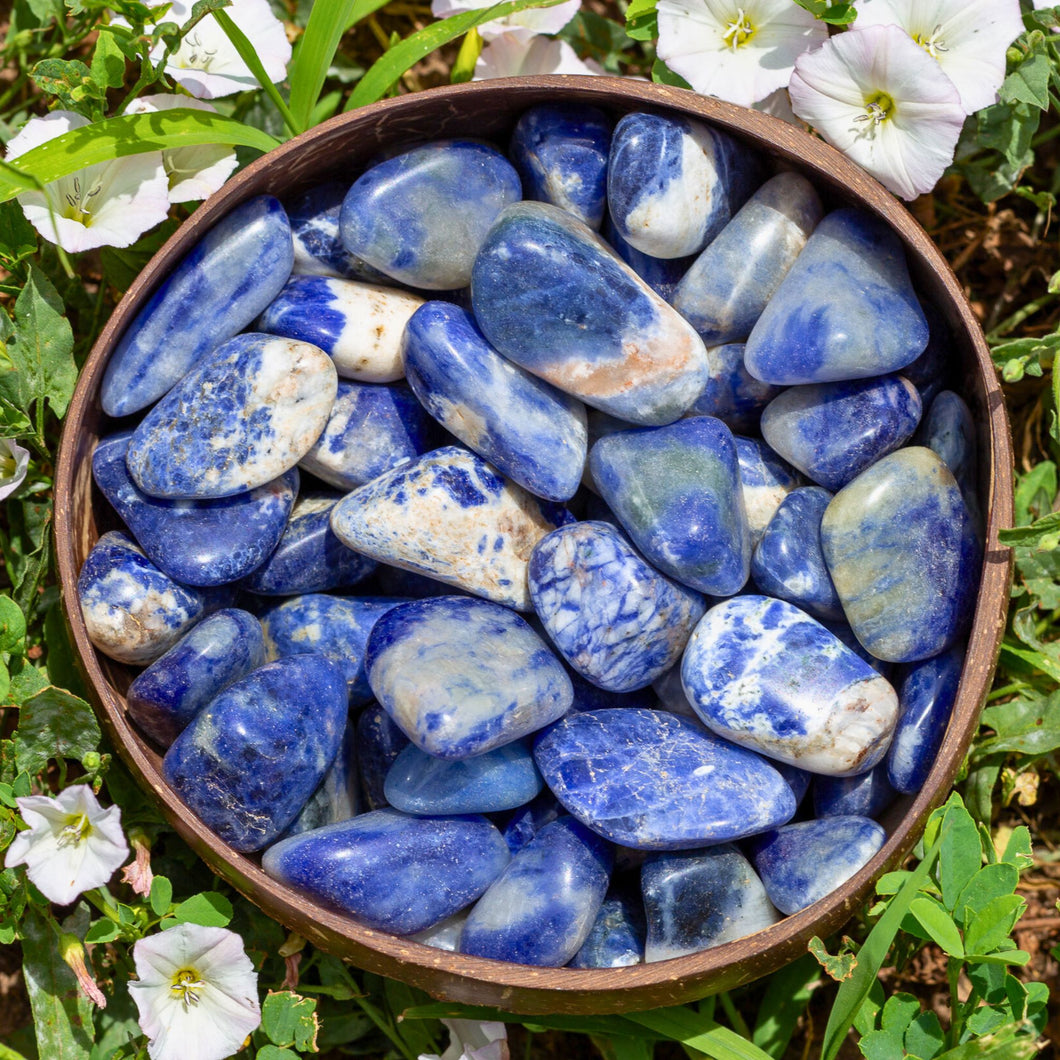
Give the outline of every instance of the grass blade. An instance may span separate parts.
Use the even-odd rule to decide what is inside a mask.
[[[298,45],[289,69],[290,95],[289,107],[296,124],[301,132],[310,126],[312,113],[341,39],[347,27],[365,15],[358,15],[356,9],[360,8],[368,13],[366,0],[315,0],[305,31]],[[388,0],[379,0],[378,6],[385,4]]]
[[[484,1006],[468,1006],[455,1003],[438,1002],[408,1008],[402,1014],[402,1019],[466,1019],[484,1022],[520,1023],[534,1027],[582,1034],[611,1039],[618,1037],[653,1040],[666,1037],[666,1034],[657,1034],[626,1017],[620,1016],[520,1016]]]
[[[813,983],[820,978],[820,966],[812,954],[807,954],[772,976],[759,1007],[759,1016],[753,1032],[753,1043],[778,1060],[784,1056],[795,1030],[798,1020],[806,1010],[813,991]]]
[[[728,1028],[706,1020],[691,1009],[682,1007],[639,1013],[628,1014],[625,1018],[717,1060],[772,1060],[769,1054],[750,1041]]]

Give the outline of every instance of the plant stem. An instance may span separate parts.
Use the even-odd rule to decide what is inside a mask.
[[[744,1038],[750,1040],[752,1035],[743,1017],[735,1007],[728,992],[719,995],[722,1007],[726,1014],[731,1024],[732,1028]]]

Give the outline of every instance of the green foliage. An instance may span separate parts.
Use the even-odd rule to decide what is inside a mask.
[[[319,1051],[316,1043],[319,1030],[319,1021],[317,1016],[315,999],[303,997],[291,991],[287,990],[268,994],[262,1005],[262,1030],[275,1046],[296,1049],[302,1053]]]
[[[831,2],[827,0],[793,0],[801,7],[813,14],[815,18],[832,25],[844,26],[854,22],[857,16],[855,2],[844,2],[844,0],[835,0]]]

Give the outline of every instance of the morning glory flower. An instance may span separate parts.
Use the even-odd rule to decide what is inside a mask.
[[[450,1032],[450,1044],[440,1058],[434,1054],[421,1054],[417,1060],[508,1060],[509,1054],[505,1024],[497,1022],[482,1022],[460,1019],[443,1019],[442,1021]]]
[[[658,0],[657,13],[659,36],[656,52],[669,68],[686,80],[695,91],[748,107],[788,84],[796,58],[807,49],[827,39],[827,26],[790,0]]]
[[[24,191],[17,198],[27,219],[45,239],[73,253],[105,246],[128,247],[145,232],[165,219],[169,209],[166,174],[160,152],[144,152],[93,165],[46,185],[44,191]],[[8,143],[6,160],[10,161],[62,134],[90,124],[87,118],[70,111],[56,110],[43,117],[31,118]]]
[[[895,193],[909,200],[932,189],[952,159],[965,117],[957,89],[933,59],[897,26],[874,26],[860,31],[839,33],[817,49],[798,57],[788,90],[795,114],[812,125],[823,137]]]
[[[489,21],[477,27],[479,33],[484,39],[488,40],[503,34],[513,33],[527,41],[536,34],[552,34],[558,32],[574,18],[580,7],[581,0],[564,0],[566,1],[550,8],[528,9],[502,18]],[[487,8],[493,5],[497,0],[432,0],[431,11],[436,18],[443,19],[465,11]]]
[[[958,90],[965,113],[969,114],[996,102],[998,89],[1005,77],[1007,47],[1024,29],[1018,0],[859,0],[855,30],[882,25],[896,25],[905,31],[939,64]]]
[[[59,944],[60,955],[73,972],[78,983],[79,988],[89,1000],[100,1008],[106,1008],[107,1001],[98,984],[94,979],[86,964],[85,950],[77,936],[64,932],[60,937]]]
[[[195,1060],[223,1060],[239,1050],[249,1034],[259,1026],[261,1019],[256,974],[239,935],[226,929],[184,923],[138,941],[132,950],[138,981],[129,982],[129,988],[138,1009],[140,1027],[149,1039],[148,1053],[152,1060],[188,1060],[192,1042]]]
[[[567,41],[539,35],[526,38],[516,33],[504,33],[488,42],[477,59],[473,80],[482,80],[491,78],[545,74],[599,75],[605,72],[594,60],[581,60]]]
[[[129,849],[121,828],[121,811],[116,805],[103,810],[88,785],[75,785],[64,789],[57,797],[41,796],[20,797],[16,801],[20,812],[29,829],[18,834],[7,851],[5,863],[7,868],[26,864],[28,877],[49,901],[62,905],[69,904],[85,891],[105,885],[128,856]]]
[[[0,439],[0,500],[4,500],[18,488],[25,479],[29,462],[29,452],[12,439]]]

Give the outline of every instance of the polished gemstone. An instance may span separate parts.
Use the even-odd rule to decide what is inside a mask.
[[[775,453],[766,443],[758,439],[736,436],[735,440],[740,471],[741,486],[753,547],[757,546],[766,528],[786,496],[793,490],[802,484],[801,476]]]
[[[464,909],[433,926],[409,936],[410,940],[417,942],[423,945],[448,952],[459,952],[459,943],[468,910]]]
[[[970,509],[976,498],[977,448],[975,422],[968,405],[956,392],[945,390],[936,396],[925,414],[916,437],[916,442],[933,450],[942,460],[954,476]]]
[[[672,304],[673,295],[690,265],[695,259],[695,255],[672,258],[659,258],[641,252],[624,239],[608,215],[604,223],[603,236],[610,247],[643,281],[665,301]]]
[[[358,764],[362,791],[368,810],[380,809],[387,806],[384,790],[385,778],[391,766],[400,754],[410,743],[407,737],[394,723],[380,704],[372,703],[363,710],[357,721]]]
[[[888,778],[888,763],[886,758],[867,772],[853,777],[816,777],[813,786],[813,804],[815,816],[819,818],[855,815],[865,817],[876,817],[892,803],[897,795]]]
[[[646,930],[644,910],[639,896],[612,887],[608,892],[586,940],[567,966],[574,968],[609,968],[635,965],[643,962]]]
[[[727,423],[733,430],[757,430],[761,412],[772,399],[781,393],[781,388],[757,380],[747,372],[744,362],[745,343],[729,343],[707,348],[708,372],[704,388],[688,410],[690,414],[715,416]]]
[[[616,692],[602,688],[585,677],[569,666],[568,671],[574,691],[574,697],[570,710],[575,711],[592,710],[609,707],[640,707],[651,709],[659,707],[659,697],[651,685],[626,692]]]
[[[929,328],[929,340],[923,353],[903,369],[900,373],[917,387],[924,409],[928,408],[938,393],[952,385],[955,364],[953,336],[949,326],[936,306],[929,302],[920,302]]]
[[[529,842],[541,829],[563,815],[565,811],[546,786],[538,796],[522,807],[516,809],[502,824],[503,835],[513,855]]]
[[[317,788],[303,807],[298,816],[285,833],[285,837],[305,832],[354,817],[358,812],[358,794],[357,751],[354,725],[347,719],[338,753]]]

